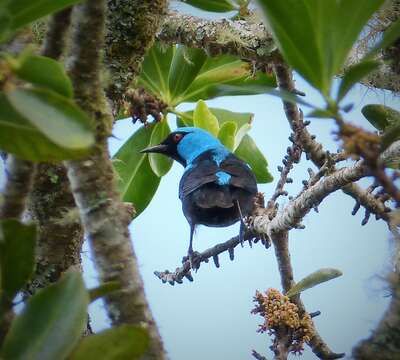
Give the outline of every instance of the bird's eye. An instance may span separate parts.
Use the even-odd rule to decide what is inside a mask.
[[[175,143],[177,143],[182,139],[183,135],[184,134],[178,133],[177,133],[173,135],[173,139]]]

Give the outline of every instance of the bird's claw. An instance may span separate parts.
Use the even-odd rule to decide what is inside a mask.
[[[199,268],[201,263],[201,256],[199,252],[195,251],[188,253],[188,255],[183,257],[182,262],[182,263],[186,263],[184,262],[189,261],[191,269],[195,270],[196,272]]]

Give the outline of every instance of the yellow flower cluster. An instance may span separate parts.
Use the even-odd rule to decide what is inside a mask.
[[[282,294],[276,289],[270,288],[263,294],[257,291],[254,300],[257,304],[256,308],[251,313],[260,314],[264,319],[264,323],[260,327],[259,332],[263,332],[267,331],[272,335],[278,328],[287,327],[292,336],[292,351],[297,352],[302,351],[303,344],[311,339],[313,332],[313,324],[310,316],[307,312],[300,318],[298,306],[290,302],[288,297]]]

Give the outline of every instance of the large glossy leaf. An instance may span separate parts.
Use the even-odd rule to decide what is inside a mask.
[[[77,159],[88,153],[89,149],[74,149],[66,148],[56,144],[52,141],[36,127],[13,108],[3,93],[0,93],[0,149],[6,152],[14,154],[23,159],[34,161],[57,161],[69,159]]]
[[[12,0],[7,3],[7,8],[12,18],[12,24],[11,28],[14,30],[31,22],[47,15],[63,9],[67,7],[77,3],[82,0],[37,0],[33,1],[29,0]]]
[[[348,53],[357,39],[361,31],[373,13],[383,4],[384,0],[289,0],[285,1],[265,0],[259,0],[259,2],[277,43],[286,61],[308,81],[325,95],[329,94],[333,76],[338,73],[347,57]],[[343,14],[351,14],[351,22],[349,17]]]
[[[339,270],[331,268],[325,268],[316,271],[309,275],[304,278],[296,284],[285,294],[289,297],[296,295],[303,291],[313,287],[324,282],[331,280],[338,277],[342,275],[342,272]]]
[[[168,80],[171,64],[176,48],[172,46],[165,48],[161,47],[157,42],[148,52],[143,62],[142,69],[140,76],[138,79],[138,83],[166,103],[169,104],[171,100]]]
[[[196,102],[201,99],[208,99],[220,96],[260,94],[277,85],[274,77],[258,71],[254,75],[250,65],[232,56],[207,57],[203,50],[186,48],[182,45],[176,49],[172,46],[164,51],[157,43],[147,54],[143,63],[143,69],[138,81],[140,85],[169,105],[175,106],[183,102]]]
[[[5,359],[26,360],[44,360],[65,359],[80,339],[87,322],[87,309],[89,298],[81,274],[77,272],[69,272],[55,284],[51,285],[35,294],[28,302],[22,311],[13,322],[5,340],[1,355]]]
[[[151,168],[155,174],[159,177],[163,176],[169,171],[172,166],[172,159],[161,154],[153,153],[149,153],[148,155]],[[170,129],[166,118],[163,118],[162,120],[155,124],[151,135],[150,142],[150,146],[156,145],[160,143],[167,137],[170,132]]]
[[[254,114],[250,113],[239,113],[217,108],[209,108],[212,114],[217,118],[220,128],[223,127],[226,122],[234,122],[236,125],[236,129],[234,135],[234,144],[233,149],[236,150],[243,138],[250,129]],[[193,121],[193,111],[189,111],[178,114],[177,123],[179,127],[194,126]]]
[[[338,102],[342,100],[353,86],[355,84],[360,81],[366,76],[373,71],[377,69],[380,63],[376,61],[363,61],[349,68],[344,74],[339,87],[337,99]]]
[[[218,133],[218,138],[225,147],[232,151],[234,150],[235,142],[235,135],[237,131],[237,126],[235,122],[231,121],[226,121],[221,127]]]
[[[400,123],[400,112],[399,112],[392,108],[381,104],[370,104],[363,107],[361,111],[364,116],[376,129],[384,131],[388,126],[393,125]]]
[[[1,287],[0,292],[0,296],[7,298],[10,302],[17,293],[26,283],[30,278],[33,272],[35,263],[35,247],[37,235],[36,229],[36,225],[32,224],[24,224],[15,219],[0,220],[0,273],[1,279],[0,283]]]
[[[207,11],[214,12],[227,12],[235,10],[239,9],[237,8],[240,8],[231,1],[227,0],[182,0],[182,1],[200,9]]]
[[[8,9],[2,8],[0,6],[0,43],[5,40],[6,40],[9,33],[10,25],[11,27],[11,22],[12,20],[10,15],[7,10]]]
[[[91,121],[86,114],[81,110],[70,100],[52,91],[45,89],[35,88],[29,89],[15,89],[5,94],[12,105],[21,115],[27,119],[48,138],[56,144],[66,148],[75,150],[86,149],[90,147],[94,144],[94,133],[91,125]]]
[[[87,360],[94,359],[117,360],[127,359],[132,360],[139,359],[148,348],[149,338],[147,331],[139,327],[131,325],[120,325],[120,326],[103,331],[94,335],[89,336],[82,339],[78,346],[71,355],[70,360]]]
[[[249,64],[242,61],[235,57],[226,55],[224,56],[213,57],[207,58],[198,75],[182,95],[178,102],[194,102],[200,99],[209,99],[221,96],[242,95],[257,94],[264,93],[266,89],[276,86],[276,82],[274,77],[258,71],[252,77],[252,70]],[[225,87],[221,87],[221,85],[230,85],[229,88]]]
[[[137,216],[145,209],[153,197],[157,189],[161,179],[152,171],[147,155],[139,152],[149,145],[154,125],[153,123],[147,127],[142,127],[130,137],[113,157],[113,163],[119,177],[118,185],[123,201],[132,203],[135,207]]]
[[[172,60],[169,76],[169,86],[172,104],[176,105],[180,97],[187,89],[196,77],[207,58],[207,56],[202,49],[195,49],[187,48],[183,46],[179,46],[176,51]]]
[[[269,173],[268,168],[268,163],[266,159],[262,153],[258,148],[254,141],[249,135],[245,135],[242,140],[240,144],[234,153],[241,159],[249,164],[256,177],[258,183],[268,183],[273,181],[273,176]]]
[[[201,100],[199,100],[193,114],[193,125],[196,127],[201,128],[207,131],[216,137],[218,136],[219,128],[219,124],[217,119],[208,108],[205,102]]]
[[[31,83],[47,88],[67,97],[72,98],[73,92],[72,84],[62,65],[57,61],[47,57],[35,55],[26,55],[28,56],[23,56],[21,60],[16,59],[14,63],[13,69],[17,76],[22,79]]]

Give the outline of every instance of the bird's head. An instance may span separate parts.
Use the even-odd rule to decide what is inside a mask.
[[[193,162],[193,160],[206,151],[211,150],[215,150],[219,152],[228,154],[229,152],[222,144],[219,140],[203,129],[191,127],[185,127],[181,128],[177,128],[174,132],[170,133],[167,138],[158,145],[153,146],[146,148],[141,151],[143,153],[160,153],[170,157],[182,164],[185,167]]]

